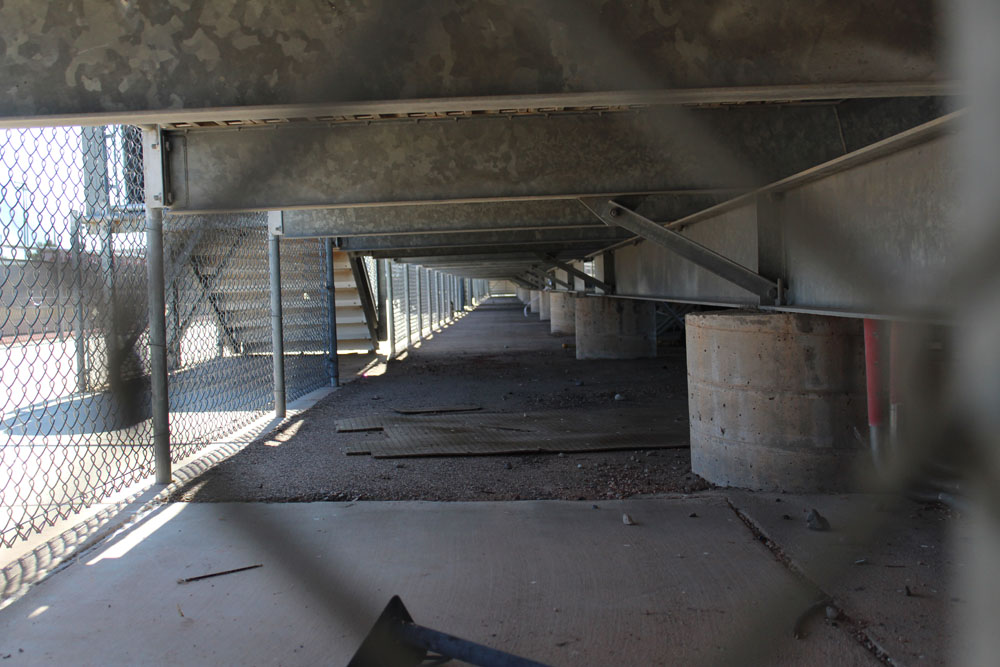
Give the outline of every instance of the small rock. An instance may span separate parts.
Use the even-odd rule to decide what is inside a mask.
[[[406,468],[406,464],[402,463],[398,463],[395,467],[398,469],[401,469]]]
[[[614,400],[617,401],[621,401],[625,400],[625,396],[617,392],[614,396]]]
[[[636,525],[632,518],[627,513],[623,513],[622,518],[623,524],[629,526]]]
[[[787,514],[783,514],[782,517],[783,520],[792,520],[792,518],[791,516]]]
[[[565,456],[565,454],[561,452],[560,452],[556,455],[560,458],[564,458]]]
[[[806,517],[807,526],[810,530],[821,531],[830,531],[830,524],[827,519],[820,514],[816,509],[812,509]]]
[[[825,610],[826,617],[830,620],[837,620],[841,614],[839,609],[832,605],[828,605]]]
[[[691,512],[689,515],[689,518],[698,518],[699,515],[695,512]]]
[[[599,506],[593,503],[592,508],[596,510],[599,509]]]
[[[583,468],[582,464],[579,464],[578,462],[577,467],[578,469],[582,469]]]
[[[574,384],[579,387],[582,386],[584,386],[584,382],[582,381],[576,381]]]
[[[507,462],[505,463],[504,464],[504,469],[508,470],[512,469],[511,463]]]

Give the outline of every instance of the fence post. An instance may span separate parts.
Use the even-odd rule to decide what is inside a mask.
[[[392,261],[387,259],[381,260],[385,277],[386,290],[385,288],[386,304],[384,310],[386,314],[386,320],[388,347],[388,359],[393,359],[396,353],[395,342],[395,335],[394,292],[392,270]]]
[[[339,379],[338,334],[337,330],[335,270],[333,252],[333,239],[328,237],[323,240],[326,269],[326,284],[328,308],[328,327],[330,338],[330,345],[328,359],[328,370],[330,377],[331,386],[339,387]]]
[[[163,208],[146,208],[146,257],[148,284],[149,334],[153,440],[155,467],[155,480],[157,484],[169,484],[172,478],[170,443],[166,332],[166,309],[163,246]]]
[[[423,306],[421,271],[420,267],[415,268],[416,278],[417,314],[417,336],[418,340],[422,340],[423,336],[423,321],[422,304]]]
[[[82,292],[82,269],[80,229],[80,216],[75,216],[73,221],[71,243],[71,252],[73,276],[71,284],[72,288],[72,297],[74,304],[74,337],[76,360],[77,386],[77,392],[82,393],[87,392],[88,384],[86,361],[86,349],[84,311]]]
[[[406,348],[408,349],[412,342],[411,308],[410,297],[410,264],[404,264],[404,294],[405,316]]]
[[[270,303],[272,327],[273,385],[274,397],[274,412],[276,418],[284,418],[286,414],[286,407],[284,355],[282,324],[282,316],[279,235],[281,231],[281,211],[273,211],[268,213],[268,228],[270,288]]]

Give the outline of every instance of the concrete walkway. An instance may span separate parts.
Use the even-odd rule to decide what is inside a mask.
[[[848,633],[814,617],[804,628],[804,639],[792,639],[794,620],[817,596],[772,556],[721,497],[607,502],[594,509],[591,502],[436,503],[166,504],[42,584],[1,613],[0,654],[14,664],[129,665],[142,664],[345,665],[381,609],[397,593],[419,623],[555,665],[765,664],[842,665],[877,663]],[[259,563],[262,568],[185,584],[177,579]],[[622,513],[628,513],[636,525],[623,524]]]

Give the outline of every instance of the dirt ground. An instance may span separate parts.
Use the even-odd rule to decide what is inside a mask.
[[[473,403],[482,406],[484,412],[509,416],[512,427],[529,411],[583,411],[621,407],[648,409],[649,419],[684,424],[687,419],[686,375],[683,346],[662,347],[657,359],[576,361],[572,336],[553,336],[535,314],[526,316],[512,300],[480,307],[386,367],[384,374],[356,378],[275,433],[257,441],[181,489],[172,499],[209,502],[238,501],[294,502],[324,500],[437,500],[618,499],[652,494],[691,493],[709,486],[690,471],[689,449],[635,450],[579,453],[384,459],[345,455],[345,449],[369,438],[385,437],[379,432],[336,433],[335,420],[347,417],[394,414],[393,409]]]

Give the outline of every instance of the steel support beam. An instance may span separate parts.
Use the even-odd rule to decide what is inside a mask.
[[[598,288],[607,294],[614,294],[614,286],[589,275],[567,263],[563,262],[551,255],[539,255],[540,259],[555,268],[562,270],[572,277],[582,280],[586,286]]]
[[[0,37],[0,89],[14,91],[0,103],[0,118],[45,114],[79,123],[84,119],[154,123],[163,118],[193,121],[388,114],[395,116],[534,107],[648,104],[662,98],[675,105],[935,93],[939,63],[937,6],[927,0],[843,1],[834,8],[781,0],[767,4],[767,13],[781,21],[762,21],[739,0],[683,3],[684,31],[677,30],[677,13],[663,11],[656,0],[620,4],[611,0],[591,0],[566,4],[548,0],[466,5],[459,0],[434,0],[400,13],[380,3],[330,5],[292,0],[250,1],[237,13],[183,11],[184,2],[136,3],[126,10],[100,4],[55,14],[33,0],[8,0]],[[772,47],[773,57],[758,58],[762,44]],[[252,106],[241,114],[217,108]],[[461,63],[443,76],[442,63]],[[717,90],[726,86],[743,87],[743,91]],[[489,34],[473,27],[496,26]]]
[[[485,247],[504,249],[508,247],[525,248],[535,245],[577,245],[586,244],[602,247],[633,236],[625,231],[601,225],[588,228],[564,228],[533,230],[524,230],[378,236],[359,236],[338,239],[338,247],[344,251],[369,253],[376,252],[388,253],[399,250],[417,250],[430,251],[442,249]]]
[[[686,109],[658,108],[625,113],[522,117],[509,120],[482,117],[447,121],[361,125],[286,124],[282,126],[166,133],[169,192],[164,194],[173,211],[210,212],[396,204],[513,201],[542,198],[671,191],[701,193],[755,187],[841,155],[843,146],[834,106],[818,105],[780,108],[767,106]]]
[[[680,256],[740,287],[759,296],[762,303],[774,304],[779,294],[779,285],[776,281],[766,278],[738,263],[677,232],[668,229],[611,200],[599,198],[581,200],[596,216],[608,225],[622,227],[641,237],[663,246]]]
[[[378,334],[380,326],[378,320],[379,314],[374,302],[373,293],[368,277],[363,258],[359,256],[349,255],[350,264],[369,332],[373,349],[378,350]]]

